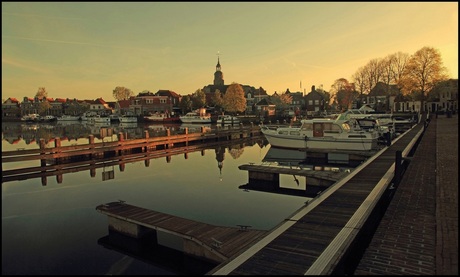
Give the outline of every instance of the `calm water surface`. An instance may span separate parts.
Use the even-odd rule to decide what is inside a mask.
[[[113,201],[124,200],[129,204],[211,224],[223,226],[250,225],[255,229],[269,230],[300,208],[308,198],[245,190],[238,188],[248,182],[248,172],[237,169],[239,165],[250,163],[261,163],[271,146],[256,144],[250,145],[236,145],[224,148],[223,157],[217,153],[223,149],[208,149],[203,152],[189,153],[187,158],[183,155],[172,156],[169,162],[164,158],[152,159],[148,167],[142,162],[127,163],[122,172],[118,166],[96,169],[96,177],[91,177],[89,171],[64,174],[62,183],[58,183],[55,176],[48,177],[46,186],[42,185],[40,178],[2,183],[2,274],[14,275],[45,274],[85,275],[94,274],[147,274],[154,275],[203,274],[214,266],[185,256],[161,246],[136,246],[136,242],[109,236],[107,217],[95,210],[96,206]],[[18,129],[17,124],[8,123],[9,129],[2,126],[2,151],[23,148],[39,148],[32,135],[25,139],[19,133],[17,140],[12,129]],[[63,140],[62,144],[84,144],[88,141],[86,132],[82,138],[75,137]],[[284,187],[297,186],[291,176],[282,180]],[[115,173],[113,179],[102,181],[102,173],[111,170]],[[2,169],[18,168],[18,164],[2,164]],[[136,249],[131,251],[115,246],[124,244]],[[21,165],[38,166],[38,161],[22,163]],[[159,237],[167,246],[169,237]],[[102,138],[113,140],[117,136]],[[25,136],[28,131],[21,129]],[[49,132],[57,129],[53,126]],[[39,130],[46,128],[39,125]],[[135,131],[142,134],[142,129]]]

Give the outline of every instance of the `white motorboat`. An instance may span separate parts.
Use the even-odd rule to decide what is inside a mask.
[[[57,121],[76,121],[80,120],[80,116],[70,115],[63,115],[58,117],[57,116]]]
[[[39,119],[39,121],[44,122],[49,122],[57,120],[55,119],[57,118],[53,115],[43,115],[45,116],[40,116]]]
[[[34,122],[39,121],[40,116],[38,115],[40,114],[26,114],[28,115],[24,115],[21,117],[21,121],[30,122]]]
[[[264,125],[261,126],[261,131],[265,136],[270,144],[275,147],[299,149],[350,150],[363,151],[374,150],[378,149],[378,144],[379,134],[378,130],[366,130],[359,128],[353,128],[348,121],[335,120],[324,118],[302,119],[300,127],[283,126],[274,128]]]
[[[209,114],[202,114],[195,112],[188,112],[187,114],[179,116],[180,119],[182,123],[211,123],[211,115]]]
[[[229,115],[218,115],[217,122],[217,124],[223,125],[228,124],[233,124],[235,125],[240,123],[240,121],[237,117]]]

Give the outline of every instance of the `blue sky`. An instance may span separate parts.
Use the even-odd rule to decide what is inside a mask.
[[[167,88],[185,96],[212,83],[218,54],[226,84],[237,83],[263,88],[269,93],[289,91],[310,91],[312,85],[322,86],[327,92],[336,79],[345,78],[352,82],[352,75],[371,60],[381,58],[400,51],[411,55],[426,46],[438,49],[451,78],[458,78],[458,2],[237,2],[108,2],[40,2],[42,3],[2,2],[2,99],[32,97],[40,87],[45,87],[50,98],[94,99],[101,97],[107,101],[114,101],[112,90],[118,86],[128,87],[136,94],[145,90],[156,91]]]

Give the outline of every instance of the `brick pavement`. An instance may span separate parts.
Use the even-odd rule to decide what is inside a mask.
[[[356,275],[458,275],[458,115],[453,115],[452,119],[441,116],[432,119],[422,138],[386,212],[354,273]]]

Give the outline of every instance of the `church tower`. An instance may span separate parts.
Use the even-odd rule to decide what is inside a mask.
[[[224,85],[223,73],[221,71],[221,67],[219,57],[218,58],[218,62],[216,66],[216,72],[214,74],[214,85]]]

